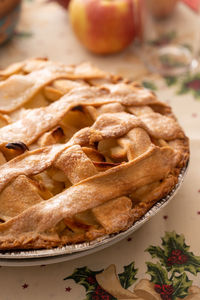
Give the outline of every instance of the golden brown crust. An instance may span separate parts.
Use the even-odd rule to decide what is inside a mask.
[[[177,182],[180,171],[187,163],[189,156],[188,140],[172,113],[171,108],[158,100],[154,93],[121,78],[116,78],[88,64],[76,66],[67,66],[40,59],[32,59],[13,65],[0,73],[0,107],[2,123],[0,130],[0,217],[2,221],[0,225],[0,249],[29,249],[48,248],[95,239],[100,236],[125,230],[148,211],[155,203],[170,192]]]

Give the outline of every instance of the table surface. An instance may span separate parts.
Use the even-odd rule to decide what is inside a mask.
[[[23,4],[20,22],[13,39],[8,43],[0,48],[0,67],[4,67],[9,64],[30,57],[47,57],[53,60],[68,63],[78,63],[84,61],[91,61],[103,69],[117,73],[127,77],[142,80],[143,84],[156,92],[159,98],[171,105],[179,121],[190,138],[191,152],[191,158],[188,173],[180,190],[170,204],[136,232],[124,240],[108,248],[81,258],[56,264],[31,267],[0,267],[0,274],[1,300],[30,300],[67,299],[74,300],[107,299],[134,299],[134,293],[140,287],[141,295],[140,300],[152,299],[200,299],[200,237],[199,233],[200,223],[200,170],[199,166],[200,142],[200,75],[199,71],[179,77],[162,78],[156,74],[150,74],[140,59],[136,54],[134,46],[129,47],[126,51],[120,54],[106,57],[96,56],[86,51],[79,43],[73,34],[69,25],[67,12],[54,3],[48,3],[44,0],[25,0]],[[99,273],[108,286],[109,294],[98,285],[95,275]],[[177,14],[186,9],[181,3],[177,10]],[[195,14],[191,11],[191,18],[196,18]],[[133,293],[128,295],[127,289]],[[196,295],[192,298],[194,291]]]

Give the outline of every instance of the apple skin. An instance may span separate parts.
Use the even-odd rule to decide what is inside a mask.
[[[109,54],[121,51],[129,45],[137,35],[137,30],[139,33],[138,24],[135,23],[138,18],[135,14],[137,13],[135,3],[141,0],[71,0],[69,7],[69,15],[72,26],[75,33],[78,38],[85,47],[94,53],[101,54]]]

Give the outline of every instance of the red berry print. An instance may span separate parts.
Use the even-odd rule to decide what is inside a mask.
[[[179,249],[174,249],[173,251],[172,249],[171,255],[167,260],[168,265],[171,266],[176,264],[177,265],[181,265],[186,263],[188,259],[188,256],[182,253],[183,252]]]
[[[93,285],[97,283],[96,279],[94,277],[90,276],[89,277],[88,276],[86,280],[89,284]]]
[[[22,286],[23,290],[24,289],[28,288],[29,285],[26,283],[25,282]]]
[[[156,284],[154,287],[155,291],[159,294],[160,294],[161,299],[166,300],[172,300],[172,296],[174,292],[174,289],[172,285],[167,285],[163,284],[163,285]]]
[[[171,255],[176,256],[182,255],[180,254],[182,253],[181,250],[177,249],[176,250],[172,250]]]
[[[163,217],[164,220],[167,220],[168,218],[167,214],[166,216],[165,214]]]
[[[162,285],[163,292],[167,294],[168,295],[169,295],[173,294],[174,290],[172,285]]]
[[[171,300],[172,298],[168,295],[167,295],[162,292],[160,295],[161,297],[161,299],[166,300]]]
[[[193,79],[192,81],[188,82],[185,84],[187,88],[188,88],[192,89],[196,91],[200,90],[200,79],[196,78],[198,79]]]
[[[113,299],[113,297],[100,287],[97,282],[95,277],[91,276],[88,276],[86,280],[90,285],[94,285],[95,287],[95,289],[92,294],[92,300],[109,300]]]
[[[92,300],[111,300],[112,298],[111,294],[110,296],[106,291],[104,291],[98,284],[92,296]]]
[[[181,258],[181,262],[182,264],[186,263],[188,259],[187,255],[182,254]]]
[[[157,284],[155,284],[154,288],[156,292],[160,294],[162,292],[162,288],[161,285]]]
[[[198,211],[197,214],[200,215],[200,211]]]
[[[177,260],[175,256],[170,256],[172,257],[169,257],[167,261],[168,265],[171,265],[169,266],[176,264]]]
[[[195,118],[197,117],[197,113],[192,113],[192,117]]]
[[[72,288],[69,287],[65,288],[66,293],[67,292],[70,292],[72,290],[70,289]]]

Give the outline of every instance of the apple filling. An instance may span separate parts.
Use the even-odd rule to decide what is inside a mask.
[[[66,239],[68,243],[74,240],[79,241],[88,240],[88,241],[106,234],[118,232],[129,226],[132,219],[131,215],[132,205],[132,201],[127,197],[121,197],[109,201],[90,210],[83,211],[76,214],[70,219],[64,219],[56,225],[55,230],[62,239]]]
[[[188,140],[172,113],[170,107],[160,102],[152,92],[135,83],[101,71],[89,64],[82,64],[78,66],[59,64],[42,59],[35,59],[16,64],[0,72],[0,208],[0,249],[32,249],[47,248],[85,241],[90,241],[101,236],[125,230],[141,217],[158,201],[170,192],[176,184],[181,168],[186,165],[189,155]]]

